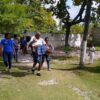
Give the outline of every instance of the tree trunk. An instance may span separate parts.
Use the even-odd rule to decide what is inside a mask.
[[[85,62],[86,52],[87,44],[88,32],[90,20],[90,16],[91,10],[92,0],[87,0],[87,5],[85,19],[84,30],[82,43],[81,47],[80,60],[80,68],[83,68]]]
[[[69,46],[68,41],[70,33],[70,30],[71,26],[69,24],[66,28],[66,32],[65,39],[65,47]]]

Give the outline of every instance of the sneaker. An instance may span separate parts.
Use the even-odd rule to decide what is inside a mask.
[[[41,74],[39,73],[35,74],[38,76],[41,76]]]

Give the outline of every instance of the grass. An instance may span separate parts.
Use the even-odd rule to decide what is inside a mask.
[[[100,51],[100,46],[96,46],[95,49],[96,47],[96,51]]]
[[[53,60],[51,66],[52,66],[52,70],[51,71],[47,71],[47,69],[43,69],[41,73],[42,73],[42,76],[40,77],[36,76],[31,74],[31,72],[27,72],[27,70],[18,68],[19,67],[13,67],[12,72],[11,74],[6,73],[4,70],[4,66],[0,64],[0,100],[77,100],[100,100],[100,64],[99,59],[95,61],[96,62],[92,65],[88,65],[88,63],[85,68],[81,70],[78,69],[78,58],[69,58],[71,59],[60,60],[62,59],[57,59]],[[46,80],[50,80],[52,79],[56,79],[58,83],[57,85],[52,85],[42,86],[38,84],[41,81]],[[1,61],[0,63],[2,63]]]

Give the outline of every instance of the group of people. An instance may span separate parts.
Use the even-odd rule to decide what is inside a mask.
[[[54,48],[53,47],[49,42],[49,38],[47,37],[44,38],[46,39],[41,38],[41,36],[40,32],[37,32],[34,37],[33,37],[31,42],[30,42],[28,47],[31,48],[33,60],[33,66],[31,70],[33,74],[37,71],[36,75],[40,76],[41,75],[40,72],[41,69],[44,61],[44,59],[46,59],[48,70],[52,69],[50,67],[50,55],[52,52]],[[12,38],[11,38],[9,33],[6,33],[4,39],[3,38],[0,42],[0,55],[4,56],[3,57],[4,64],[6,67],[7,71],[9,71],[10,73],[12,66],[12,59],[14,55],[14,57],[16,62],[18,62],[19,48],[21,49],[24,54],[26,51],[26,49],[27,41],[23,38],[19,41],[18,37],[15,33],[12,40]],[[36,69],[36,65],[38,62],[38,66]]]
[[[32,39],[28,46],[28,48],[31,48],[33,60],[33,66],[31,70],[34,75],[36,73],[36,75],[40,76],[41,75],[40,72],[41,69],[44,61],[44,59],[46,59],[47,65],[47,67],[49,71],[51,70],[50,65],[50,56],[53,50],[54,50],[53,46],[49,43],[49,38],[47,37],[44,38],[46,39],[41,38],[41,34],[38,32],[37,32]],[[9,73],[12,67],[12,59],[14,55],[14,57],[16,62],[18,62],[19,50],[20,47],[20,51],[21,50],[23,54],[25,54],[27,50],[26,51],[27,47],[27,41],[24,37],[19,40],[17,35],[15,33],[13,37],[14,38],[11,38],[9,33],[6,33],[4,39],[3,38],[0,42],[0,55],[4,56],[3,57],[4,64],[6,67],[7,71],[9,71]],[[89,62],[92,63],[93,63],[95,49],[92,43],[89,46]],[[38,62],[38,67],[36,67],[36,65]],[[37,73],[35,72],[37,71]]]

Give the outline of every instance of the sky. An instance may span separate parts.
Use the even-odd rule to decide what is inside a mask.
[[[67,3],[70,7],[69,11],[71,16],[71,20],[72,19],[78,14],[80,7],[81,6],[73,6],[72,4],[72,0],[68,0]]]
[[[72,4],[72,0],[67,0],[66,4],[70,6],[70,9],[69,10],[71,19],[73,19],[78,13],[80,9],[80,6],[75,6]],[[58,26],[59,23],[59,20],[54,16],[53,15],[53,19],[56,20]],[[44,7],[49,8],[50,5],[47,5]],[[55,0],[58,1],[60,0]]]
[[[82,6],[74,6],[72,2],[72,0],[67,0],[66,4],[69,6],[70,6],[69,12],[70,14],[71,19],[74,19],[78,13],[81,7]],[[59,24],[59,20],[54,16],[53,15],[54,21],[55,19],[58,26]],[[98,5],[97,5],[94,1],[92,6],[96,8],[97,8]],[[85,16],[85,13],[83,13],[83,16]],[[58,1],[60,0],[55,0]]]
[[[71,19],[72,19],[78,14],[80,7],[81,6],[73,6],[72,1],[73,0],[69,0],[65,3],[70,6],[70,9],[69,10]],[[53,16],[53,17],[56,21],[58,26],[59,23],[59,20],[55,18],[57,17]],[[56,0],[58,1],[60,0]]]

